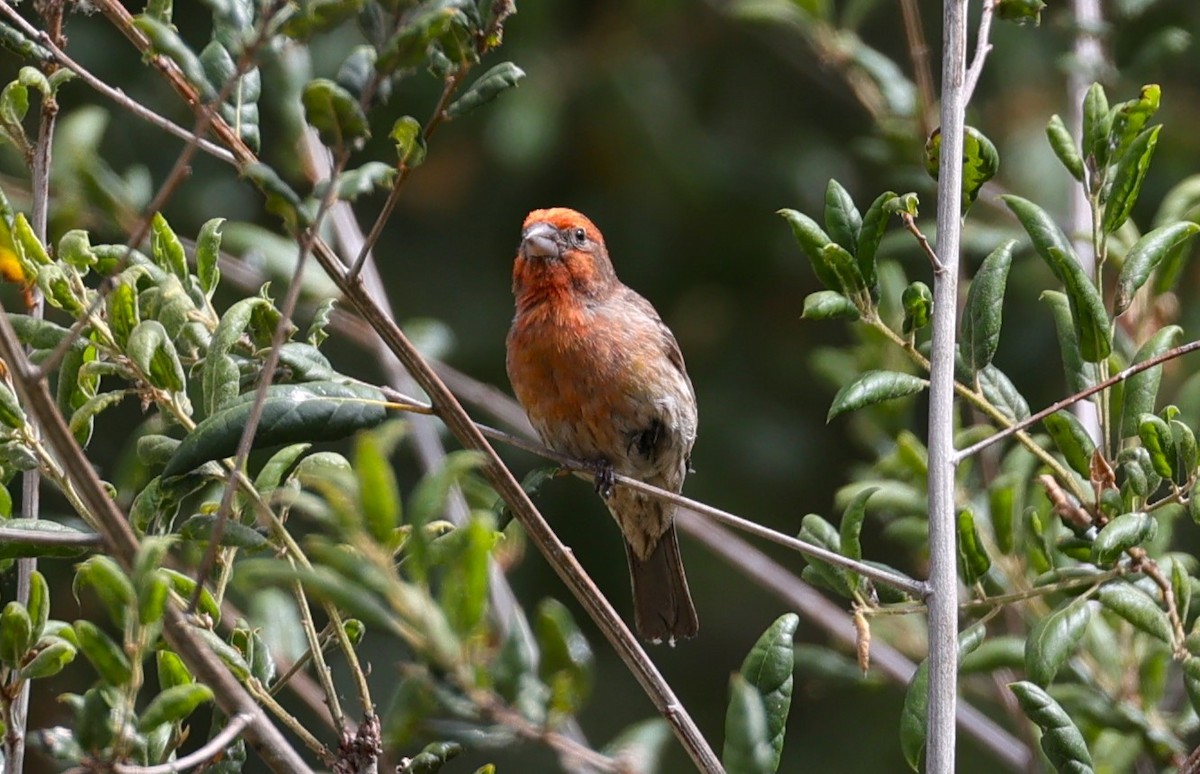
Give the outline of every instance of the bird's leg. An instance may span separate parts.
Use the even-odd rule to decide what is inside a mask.
[[[594,479],[596,492],[604,499],[608,499],[615,485],[615,472],[613,464],[608,459],[601,458],[589,461],[587,470],[593,475]]]

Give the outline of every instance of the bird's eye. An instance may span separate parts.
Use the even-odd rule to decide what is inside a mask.
[[[576,228],[572,233],[572,237],[574,242],[579,245],[585,244],[587,240],[587,234],[584,228]]]

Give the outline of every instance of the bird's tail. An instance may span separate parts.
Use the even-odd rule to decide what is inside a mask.
[[[698,631],[698,619],[691,597],[680,553],[674,523],[671,522],[648,557],[640,559],[628,541],[626,547],[634,601],[636,626],[641,638],[654,642],[666,641],[672,644],[677,640],[695,636]]]

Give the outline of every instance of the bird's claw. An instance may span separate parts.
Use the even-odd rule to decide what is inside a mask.
[[[594,478],[596,492],[604,499],[609,498],[615,486],[615,471],[613,465],[606,460],[601,459],[592,463],[592,474]]]

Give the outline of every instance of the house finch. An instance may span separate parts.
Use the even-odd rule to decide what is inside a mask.
[[[543,442],[555,451],[590,464],[596,474],[597,488],[623,533],[633,590],[636,627],[643,638],[656,642],[694,636],[699,626],[684,572],[674,525],[673,506],[630,489],[613,487],[614,471],[676,493],[682,488],[697,430],[696,398],[677,341],[648,301],[618,280],[600,232],[588,218],[568,208],[534,210],[525,220],[513,274],[516,313],[507,338],[507,371],[516,395]]]

